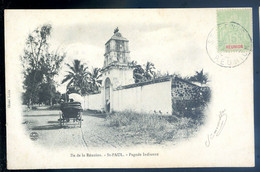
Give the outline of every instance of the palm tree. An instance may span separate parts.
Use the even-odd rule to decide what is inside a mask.
[[[92,94],[93,93],[99,92],[99,90],[101,86],[102,80],[99,78],[102,76],[101,69],[99,68],[93,68],[92,73],[90,73],[91,90]]]
[[[202,84],[206,84],[208,81],[208,75],[203,72],[203,68],[201,71],[196,71],[196,74],[194,76],[190,77],[190,81],[192,81],[199,82],[201,85],[202,87]]]
[[[137,63],[136,61],[132,61],[131,64],[133,67],[134,65],[133,76],[136,84],[137,83],[147,81],[154,79],[156,76],[155,67],[153,63],[149,62],[148,62],[142,66],[138,64]]]
[[[154,72],[155,68],[154,64],[148,61],[145,65],[145,70],[144,68],[145,72],[144,70],[144,75],[147,80],[150,80],[154,78],[156,73]]]
[[[135,83],[137,83],[142,82],[146,80],[144,76],[144,70],[141,65],[137,64],[137,61],[132,61],[131,63],[131,67],[132,65],[134,69],[133,72],[133,76]]]
[[[67,90],[72,89],[73,91],[78,93],[82,95],[86,95],[88,93],[90,85],[90,74],[87,70],[88,68],[85,64],[81,64],[81,61],[76,59],[76,60],[73,61],[73,65],[66,64],[69,68],[71,70],[66,72],[68,73],[62,81],[62,84],[68,81],[69,81],[67,85]]]

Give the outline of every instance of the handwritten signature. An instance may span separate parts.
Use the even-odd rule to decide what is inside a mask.
[[[207,139],[205,142],[205,144],[208,148],[210,146],[211,142],[215,137],[220,135],[226,123],[227,119],[227,115],[225,111],[226,110],[223,110],[219,112],[219,119],[216,127],[214,131],[215,132],[213,132],[210,134],[208,134]]]

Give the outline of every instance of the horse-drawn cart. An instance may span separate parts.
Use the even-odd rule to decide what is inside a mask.
[[[70,103],[65,103],[61,104],[61,108],[60,108],[62,112],[60,116],[59,122],[61,127],[65,125],[65,123],[68,123],[71,119],[74,123],[78,123],[78,124],[80,128],[83,120],[82,118],[82,114],[83,108],[82,110],[81,103],[79,102],[68,102]]]

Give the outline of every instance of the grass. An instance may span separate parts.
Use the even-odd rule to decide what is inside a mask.
[[[195,119],[185,117],[179,118],[172,116],[162,116],[147,114],[141,114],[129,111],[124,112],[118,112],[108,115],[106,119],[108,126],[114,128],[128,139],[130,139],[134,144],[145,143],[160,144],[167,141],[175,141],[181,139],[187,138],[194,135],[198,130],[199,126],[203,123],[199,120],[193,120]]]

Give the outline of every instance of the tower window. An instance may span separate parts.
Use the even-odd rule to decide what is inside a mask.
[[[123,46],[124,42],[122,41],[117,41],[116,44],[116,50],[118,51],[123,50]]]

